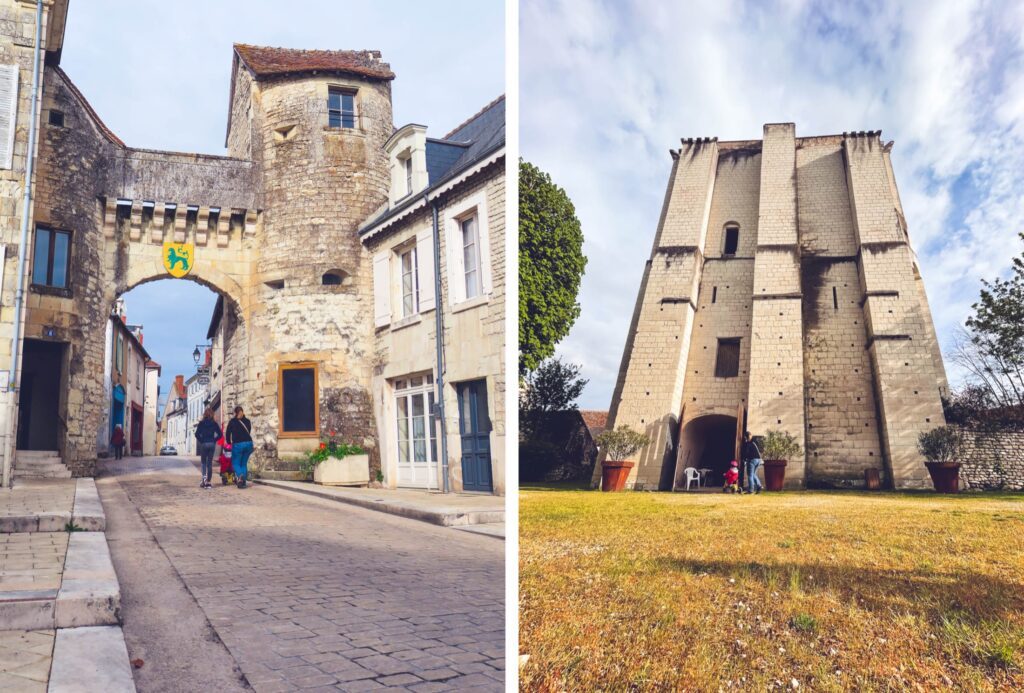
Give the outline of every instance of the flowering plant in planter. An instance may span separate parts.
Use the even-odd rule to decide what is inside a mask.
[[[336,431],[331,431],[328,438],[320,442],[318,448],[307,453],[305,458],[299,462],[300,470],[307,475],[312,473],[316,466],[330,458],[341,459],[353,455],[365,454],[365,450],[355,444],[347,444],[343,442],[337,442],[335,439]]]

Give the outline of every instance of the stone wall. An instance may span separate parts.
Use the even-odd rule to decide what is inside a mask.
[[[1024,490],[1024,432],[998,432],[966,431],[966,444],[965,453],[962,457],[960,474],[961,488],[965,490]]]

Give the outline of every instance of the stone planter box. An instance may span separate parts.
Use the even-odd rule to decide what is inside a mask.
[[[359,455],[349,455],[342,459],[330,458],[319,464],[314,468],[313,479],[315,483],[323,485],[350,486],[365,486],[369,484],[369,457],[366,453]]]

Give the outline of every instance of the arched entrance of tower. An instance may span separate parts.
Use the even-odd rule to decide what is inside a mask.
[[[688,467],[704,470],[706,487],[721,486],[724,481],[724,474],[730,464],[731,460],[736,459],[737,437],[737,417],[721,414],[709,414],[693,419],[685,425],[681,436],[674,488],[685,488],[685,479],[684,470]]]

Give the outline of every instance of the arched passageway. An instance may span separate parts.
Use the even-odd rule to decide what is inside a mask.
[[[731,460],[736,459],[737,420],[734,416],[712,414],[696,418],[685,425],[680,442],[680,450],[676,471],[675,488],[685,487],[685,479],[684,470],[688,467],[706,470],[705,481],[707,486],[721,485]]]

